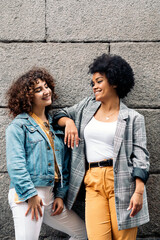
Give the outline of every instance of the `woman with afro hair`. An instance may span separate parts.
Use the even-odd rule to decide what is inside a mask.
[[[71,168],[67,201],[68,207],[70,210],[84,181],[86,192],[86,200],[85,213],[87,233],[89,240],[135,240],[137,233],[137,227],[149,221],[148,209],[145,185],[149,175],[149,155],[146,146],[146,138],[144,118],[141,114],[123,104],[122,100],[130,91],[134,85],[134,74],[129,64],[120,56],[103,54],[95,59],[89,67],[89,71],[92,75],[91,85],[95,96],[86,98],[79,103],[71,107],[63,109],[56,113],[54,117],[58,124],[65,127],[65,143],[73,148],[72,155]]]
[[[15,240],[38,240],[42,223],[43,222],[53,228],[64,232],[71,236],[71,239],[86,239],[85,223],[71,210],[68,210],[64,204],[68,189],[69,175],[69,164],[70,154],[63,142],[64,132],[53,125],[51,116],[49,114],[49,110],[53,101],[56,97],[54,90],[55,86],[54,79],[45,69],[39,68],[35,68],[20,77],[12,84],[7,93],[8,101],[8,105],[11,115],[15,118],[7,128],[6,133],[6,152],[8,172],[11,180],[9,193],[8,197],[13,216],[15,231]]]

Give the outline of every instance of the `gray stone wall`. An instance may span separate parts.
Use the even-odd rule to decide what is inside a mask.
[[[9,183],[9,179],[6,168],[5,149],[5,128],[11,120],[8,116],[8,112],[5,97],[5,93],[10,83],[20,75],[28,70],[33,66],[45,67],[56,78],[56,92],[59,97],[54,104],[55,109],[56,108],[72,105],[91,93],[90,82],[91,76],[87,75],[88,66],[94,58],[103,53],[107,53],[118,54],[125,58],[131,65],[135,73],[136,83],[135,88],[125,101],[127,105],[139,111],[145,115],[151,166],[150,171],[150,177],[147,185],[150,216],[150,223],[140,227],[137,239],[160,239],[160,213],[159,209],[160,203],[160,163],[159,159],[160,153],[159,143],[160,109],[160,26],[160,0],[94,0],[24,0],[0,0],[0,21],[1,25],[0,32],[0,141],[0,204],[1,208],[0,221],[0,239],[14,239],[14,232],[11,212],[8,205],[7,198]],[[43,226],[41,233],[40,239],[46,240],[57,239],[68,239],[65,235],[56,231],[54,232],[49,227]],[[76,203],[76,207],[83,217],[84,203]]]

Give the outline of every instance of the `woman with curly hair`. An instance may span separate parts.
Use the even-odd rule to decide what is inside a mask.
[[[10,112],[15,118],[7,128],[6,133],[6,151],[8,172],[11,180],[9,193],[8,197],[13,216],[16,240],[38,240],[42,223],[43,222],[53,228],[64,232],[71,236],[71,239],[86,239],[86,235],[84,222],[72,211],[65,207],[64,203],[68,189],[69,173],[69,163],[70,155],[68,149],[63,143],[63,139],[64,133],[53,125],[49,110],[53,100],[57,97],[54,91],[55,85],[53,77],[44,69],[38,68],[34,68],[19,78],[11,86],[7,93],[8,101],[8,105]]]
[[[72,107],[63,109],[56,113],[54,117],[60,126],[65,126],[65,143],[73,148],[67,206],[71,208],[75,200],[84,178],[84,182],[86,191],[86,223],[88,238],[90,240],[135,240],[137,233],[137,227],[149,221],[147,201],[145,185],[149,175],[149,156],[146,147],[146,138],[144,118],[141,114],[123,104],[121,99],[125,97],[134,86],[134,75],[132,69],[128,63],[119,56],[103,54],[94,60],[89,67],[89,72],[93,75],[91,83],[93,89],[94,97],[88,97]]]

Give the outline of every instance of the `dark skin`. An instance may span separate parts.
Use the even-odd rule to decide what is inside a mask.
[[[104,117],[110,113],[108,112],[115,112],[115,114],[111,116],[109,121],[114,121],[118,116],[119,108],[116,106],[119,106],[119,98],[116,92],[116,86],[109,85],[108,81],[105,75],[106,74],[101,74],[97,72],[97,73],[93,74],[92,81],[92,87],[97,101],[101,101],[101,106],[94,116],[97,120],[102,121],[106,121]],[[78,146],[80,138],[79,138],[77,129],[73,120],[69,118],[65,117],[62,117],[58,122],[59,126],[65,127],[65,134],[64,143],[68,145],[68,147],[74,148],[74,143],[77,147]],[[138,178],[136,180],[136,187],[135,191],[131,197],[129,206],[127,210],[131,210],[130,217],[133,217],[142,209],[143,201],[144,184],[142,180]],[[118,109],[118,112],[116,112],[116,109]]]

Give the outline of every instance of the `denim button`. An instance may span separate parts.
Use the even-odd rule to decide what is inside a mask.
[[[49,147],[48,145],[47,150],[50,150],[50,146]]]
[[[48,166],[51,166],[51,163],[48,163]]]

